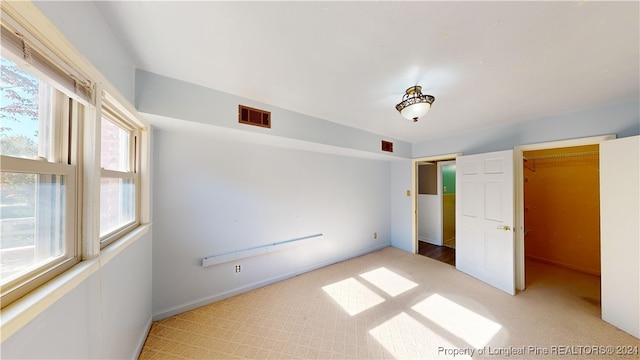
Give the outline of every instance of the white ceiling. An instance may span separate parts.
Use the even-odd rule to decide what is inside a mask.
[[[104,18],[130,55],[138,68],[309,115],[398,139],[414,142],[487,127],[577,111],[640,98],[640,2],[630,2],[344,2],[219,2],[105,1],[96,3]],[[408,87],[417,84],[423,86],[423,92],[436,97],[431,111],[416,123],[403,119],[394,108]]]

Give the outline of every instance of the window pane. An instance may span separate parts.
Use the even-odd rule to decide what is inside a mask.
[[[0,126],[0,154],[9,156],[33,158],[38,156],[49,158],[51,145],[50,140],[50,133],[52,117],[52,100],[53,88],[23,70],[14,63],[2,57],[1,61],[0,110],[1,115]]]
[[[65,177],[60,175],[48,175],[6,172],[2,171],[0,179],[0,220],[1,224],[0,253],[0,277],[2,285],[25,273],[58,257],[65,254],[65,235],[64,231],[65,217]]]
[[[123,171],[125,172],[130,171],[130,159],[129,155],[130,143],[130,133],[116,125],[108,119],[103,117],[101,123],[101,167],[108,170]]]
[[[134,192],[135,188],[133,180],[117,178],[101,178],[100,217],[100,235],[103,236],[135,220],[135,199]]]

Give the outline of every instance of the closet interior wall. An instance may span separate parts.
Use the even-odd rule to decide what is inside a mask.
[[[595,275],[600,275],[599,166],[598,145],[528,151],[523,153],[524,159],[525,245],[525,254],[527,258]]]

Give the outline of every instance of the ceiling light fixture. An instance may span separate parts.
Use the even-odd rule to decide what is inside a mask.
[[[429,110],[436,97],[429,95],[425,95],[421,93],[422,86],[416,85],[408,88],[401,102],[395,106],[404,118],[417,122],[419,118],[425,115]]]

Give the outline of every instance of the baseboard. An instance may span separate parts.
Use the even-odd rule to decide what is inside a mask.
[[[418,239],[419,241],[426,242],[433,245],[441,246],[443,245],[442,242],[438,242],[435,240],[419,236]]]
[[[300,268],[294,276],[295,276],[311,271],[327,266],[358,257],[383,249],[392,245],[388,242],[364,250],[358,251],[349,255],[342,256],[334,258],[330,260],[313,265],[308,267]]]
[[[535,256],[531,255],[524,256],[528,259],[539,262],[557,266],[560,267],[596,276],[601,276],[601,273],[599,271],[595,271],[591,269],[587,269],[572,265],[556,261]]]
[[[346,255],[341,256],[309,266],[298,268],[286,273],[237,288],[231,289],[227,291],[178,306],[153,314],[152,321],[157,321],[204,306],[253,290],[311,271],[360,256],[383,249],[387,247],[391,246],[390,242],[386,242],[375,246]]]
[[[136,348],[132,357],[130,359],[135,360],[139,358],[141,354],[144,345],[150,331],[153,322],[153,318],[149,316],[149,319],[145,327],[145,329],[141,335],[138,341]]]

